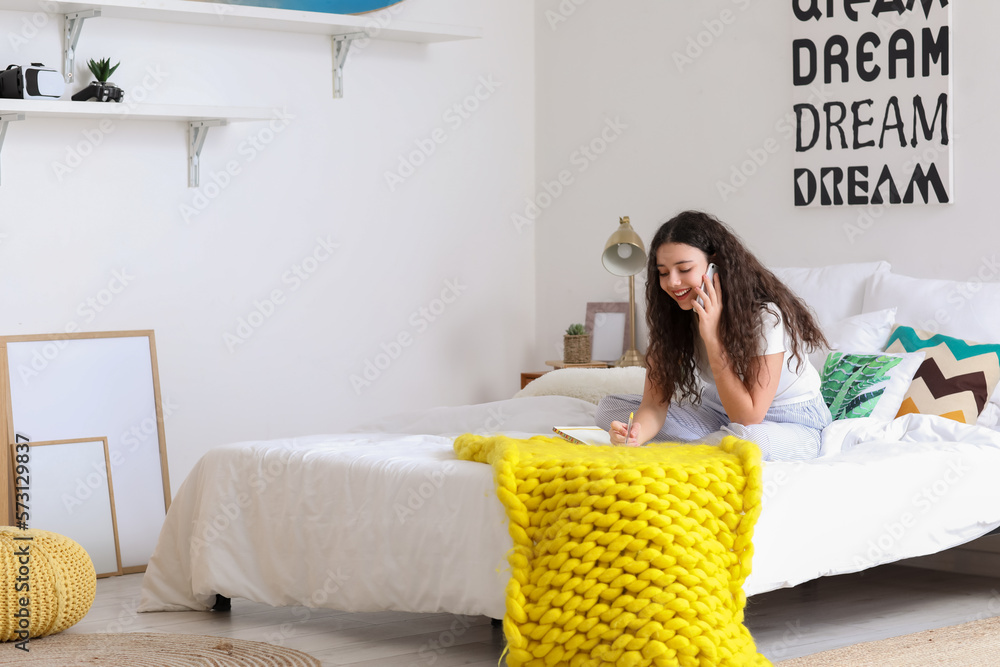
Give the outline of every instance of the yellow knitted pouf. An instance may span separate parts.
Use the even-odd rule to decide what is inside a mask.
[[[60,632],[72,626],[85,616],[93,603],[96,591],[96,573],[91,559],[85,550],[74,540],[52,532],[34,529],[26,530],[5,526],[0,528],[0,572],[3,586],[0,595],[0,641],[23,641],[31,637],[41,637]]]

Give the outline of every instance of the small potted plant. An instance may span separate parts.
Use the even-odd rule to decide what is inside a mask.
[[[564,356],[563,361],[567,364],[582,364],[589,363],[591,359],[591,345],[590,336],[586,331],[584,325],[580,324],[573,324],[568,327],[564,336]]]
[[[72,96],[72,100],[79,101],[96,100],[102,102],[122,102],[124,95],[124,91],[113,83],[107,81],[120,65],[120,62],[112,66],[109,59],[103,59],[99,61],[92,59],[88,63],[88,67],[95,78],[87,87]]]

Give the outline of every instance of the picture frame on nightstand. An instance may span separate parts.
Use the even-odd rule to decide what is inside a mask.
[[[585,329],[591,335],[592,347],[591,360],[607,362],[612,364],[618,361],[629,346],[629,302],[587,302]]]

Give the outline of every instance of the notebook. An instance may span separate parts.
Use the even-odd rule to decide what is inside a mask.
[[[558,426],[553,428],[553,432],[565,439],[573,443],[589,445],[611,445],[610,436],[608,432],[596,426]]]

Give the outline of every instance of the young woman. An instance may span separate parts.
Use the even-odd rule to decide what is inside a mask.
[[[708,442],[716,444],[727,434],[758,443],[766,460],[803,460],[819,455],[822,429],[831,422],[831,415],[821,396],[819,375],[809,362],[805,352],[827,342],[805,304],[755,258],[728,227],[708,214],[687,210],[661,226],[650,243],[646,285],[647,315],[650,338],[646,359],[647,373],[643,395],[614,395],[603,398],[597,410],[597,424],[609,431],[613,444],[640,445],[647,442]],[[710,262],[717,267],[714,279],[704,283]],[[626,424],[631,411],[636,414],[626,443]]]

